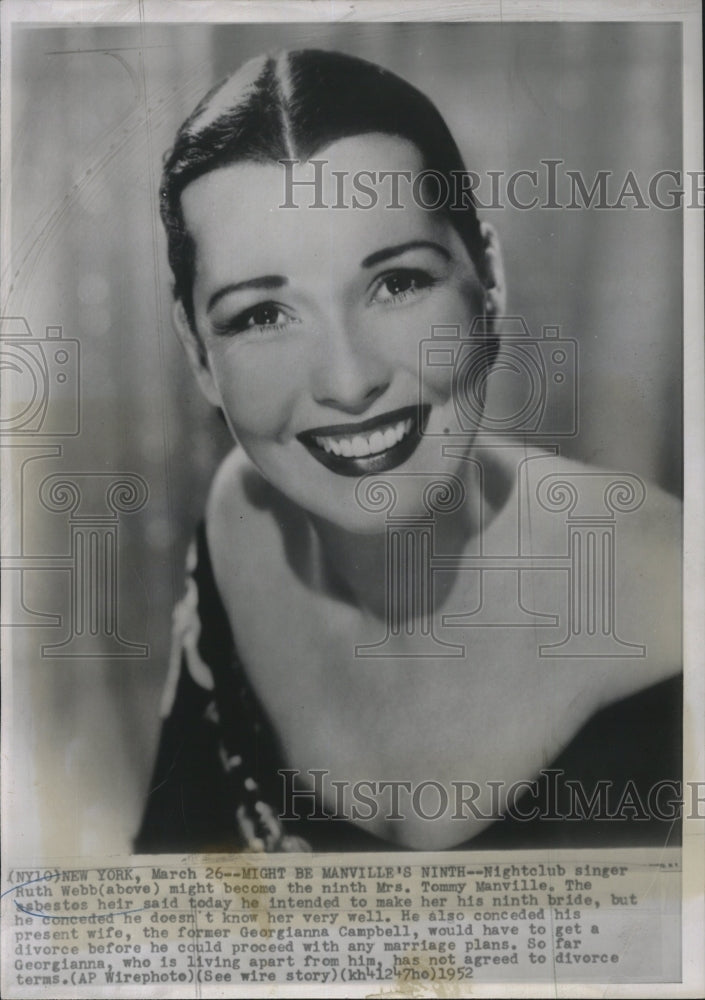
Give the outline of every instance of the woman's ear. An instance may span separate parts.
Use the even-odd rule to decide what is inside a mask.
[[[205,398],[215,407],[222,408],[221,396],[212,374],[205,350],[196,333],[192,328],[181,300],[175,300],[172,309],[172,318],[174,327],[184,349],[190,366]]]
[[[497,317],[505,313],[506,306],[506,293],[504,267],[502,252],[497,234],[493,226],[486,222],[481,222],[480,229],[484,243],[485,269],[485,313],[489,316]]]

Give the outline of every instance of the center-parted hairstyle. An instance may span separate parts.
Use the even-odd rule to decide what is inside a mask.
[[[369,133],[383,133],[411,141],[421,153],[424,170],[437,171],[452,187],[453,173],[466,169],[457,146],[439,111],[423,93],[388,70],[362,59],[333,51],[310,49],[256,57],[209,91],[178,131],[173,148],[166,154],[160,193],[160,211],[167,232],[169,261],[174,277],[174,297],[180,301],[195,333],[193,290],[195,255],[194,241],[186,229],[181,204],[181,192],[191,182],[210,171],[238,162],[276,163],[282,160],[305,160],[338,139]],[[443,207],[468,251],[481,282],[485,281],[484,243],[473,200],[467,193],[462,209]]]

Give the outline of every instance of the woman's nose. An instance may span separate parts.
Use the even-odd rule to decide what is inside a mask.
[[[329,330],[318,340],[314,350],[316,354],[312,382],[312,390],[314,397],[319,404],[355,414],[363,412],[380,396],[385,392],[390,383],[390,369],[384,359],[364,344],[359,336],[348,330]]]

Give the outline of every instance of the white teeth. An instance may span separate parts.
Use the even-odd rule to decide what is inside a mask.
[[[353,457],[366,457],[372,454],[376,454],[393,447],[397,444],[412,430],[413,420],[409,418],[383,430],[376,430],[369,435],[356,435],[352,437],[315,437],[316,444],[329,453],[348,458]]]
[[[376,430],[371,436],[369,440],[369,444],[371,453],[375,454],[385,450],[386,446],[385,441],[384,434]]]
[[[394,430],[390,428],[384,431],[384,436],[385,444],[386,448],[391,448],[396,444],[398,439]]]
[[[370,454],[370,449],[367,441],[363,437],[357,436],[352,439],[352,452],[355,457],[363,457]]]

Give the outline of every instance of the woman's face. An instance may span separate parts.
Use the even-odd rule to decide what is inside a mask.
[[[374,207],[351,207],[349,178],[358,171],[422,171],[421,155],[408,140],[374,134],[336,141],[314,158],[328,161],[323,174],[324,208],[313,208],[315,190],[300,185],[294,189],[295,208],[285,209],[284,169],[278,164],[240,163],[208,173],[187,186],[181,198],[186,225],[195,241],[194,316],[207,358],[199,377],[211,401],[221,406],[236,437],[265,478],[302,508],[356,532],[376,529],[354,498],[358,478],[372,472],[393,480],[395,472],[432,473],[456,471],[459,459],[442,456],[443,434],[460,432],[452,398],[452,363],[420,367],[421,346],[436,325],[458,326],[465,336],[482,305],[482,289],[462,240],[445,216],[414,204],[410,184],[399,184],[399,208],[390,208],[389,182],[380,182]],[[400,506],[421,510],[421,490],[401,491]],[[331,207],[340,201],[335,171],[345,172],[346,208]],[[294,169],[294,178],[314,176],[309,163]],[[462,439],[471,448],[471,433]],[[372,199],[359,197],[360,206]]]

